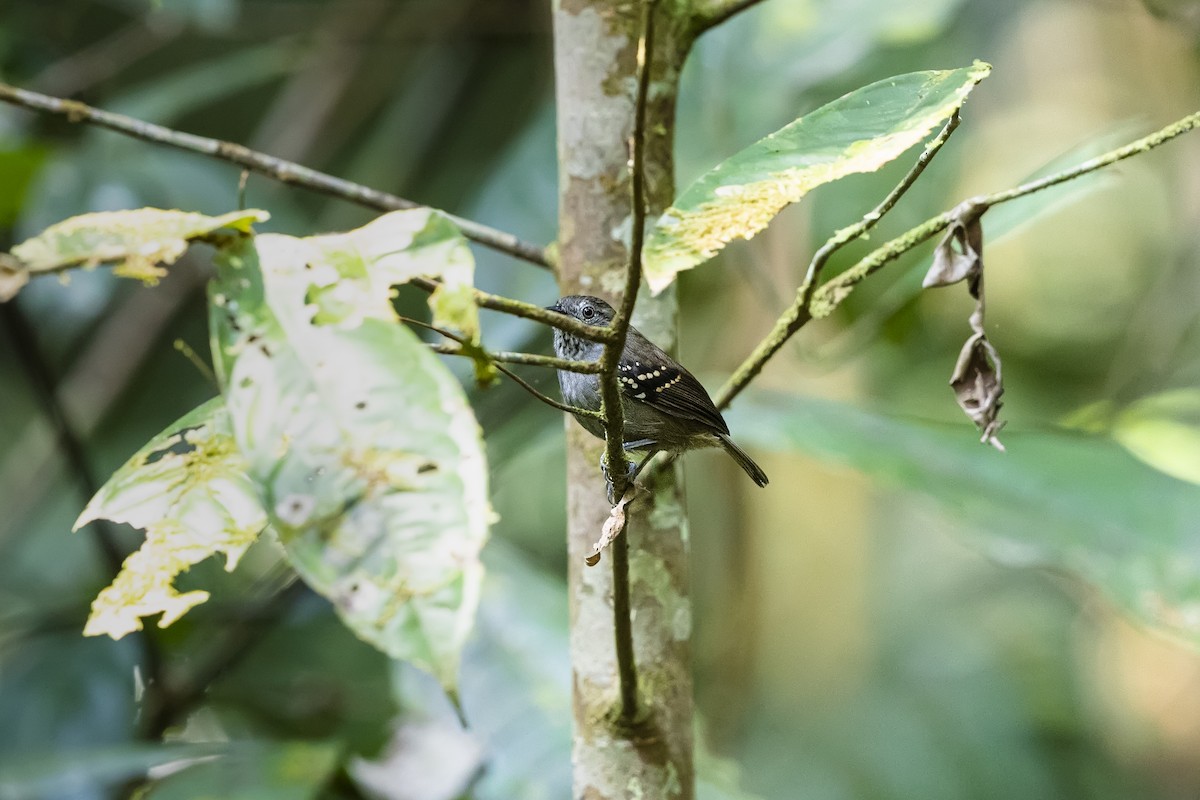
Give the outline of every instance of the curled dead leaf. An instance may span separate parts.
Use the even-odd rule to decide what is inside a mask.
[[[983,235],[981,217],[989,206],[976,200],[968,200],[958,206],[953,213],[953,220],[946,234],[936,248],[933,263],[923,280],[923,287],[928,288],[951,285],[967,279],[970,293],[978,299],[980,291],[979,279],[982,274]]]
[[[604,523],[599,540],[594,544],[592,553],[587,556],[585,560],[588,566],[594,566],[600,562],[602,553],[625,529],[627,520],[626,515],[626,507],[635,497],[640,488],[636,484],[629,487],[620,500],[612,509],[608,518]]]
[[[1001,451],[1005,449],[996,436],[1005,424],[997,418],[1002,405],[1001,399],[1003,392],[1001,361],[995,349],[982,332],[977,332],[967,340],[960,354],[950,381],[958,403],[963,410],[982,431],[981,441],[991,445]]]

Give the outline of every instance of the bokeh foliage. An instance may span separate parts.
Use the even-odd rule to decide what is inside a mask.
[[[1101,553],[1082,572],[1120,581],[1131,609],[1144,608],[1146,581],[1170,580],[1179,597],[1194,596],[1194,489],[1154,468],[1188,461],[1189,404],[1158,401],[1200,381],[1196,312],[1197,143],[1181,141],[1067,203],[1027,202],[1005,240],[989,234],[989,328],[1006,361],[1010,451],[1030,443],[1009,463],[977,445],[944,383],[964,332],[965,304],[943,294],[919,294],[928,250],[880,274],[834,318],[809,329],[763,377],[768,389],[730,416],[734,434],[768,457],[773,489],[761,493],[707,453],[688,457],[695,565],[698,693],[708,742],[741,766],[706,758],[707,794],[829,798],[1192,797],[1200,785],[1200,664],[1191,648],[1151,638],[1086,583],[1057,569],[1072,555]],[[320,597],[282,584],[277,553],[254,546],[233,575],[209,560],[181,579],[214,595],[169,630],[115,642],[80,638],[89,600],[113,577],[92,529],[67,533],[89,492],[64,460],[19,352],[35,344],[86,447],[93,484],[215,388],[171,346],[177,338],[204,350],[203,264],[186,258],[152,291],[97,273],[34,281],[6,316],[0,375],[0,727],[0,797],[100,797],[140,771],[216,741],[271,754],[258,765],[303,760],[311,796],[356,797],[370,781],[355,756],[381,754],[399,776],[441,777],[421,797],[563,797],[568,779],[561,418],[507,384],[471,396],[487,438],[496,524],[477,631],[463,661],[462,703],[473,728],[463,735],[435,685],[355,640]],[[293,158],[544,242],[553,238],[555,186],[546,10],[536,3],[211,0],[156,4],[79,1],[61,4],[17,3],[0,24],[0,77]],[[681,187],[727,156],[820,104],[887,75],[988,60],[996,72],[972,98],[964,126],[875,241],[979,191],[1004,188],[1121,123],[1142,129],[1193,110],[1200,64],[1187,17],[1130,4],[770,1],[703,39],[685,74],[679,130]],[[77,213],[149,206],[222,213],[237,204],[237,170],[8,109],[0,110],[1,249]],[[763,234],[682,281],[684,360],[714,387],[791,297],[813,245],[868,210],[898,176],[894,168],[820,189]],[[296,235],[366,223],[369,213],[251,178],[246,201],[272,212],[268,229]],[[479,285],[539,303],[555,296],[549,276],[479,251]],[[235,796],[272,781],[270,769],[184,770],[173,781]],[[513,320],[484,317],[488,346],[546,351],[546,334]],[[170,692],[164,714],[134,702],[149,669]],[[137,545],[127,530],[108,530],[124,552]],[[425,298],[401,294],[406,313],[421,314]]]

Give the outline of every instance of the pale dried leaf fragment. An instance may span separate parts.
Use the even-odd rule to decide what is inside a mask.
[[[602,528],[601,536],[594,545],[592,553],[585,558],[587,566],[594,566],[600,562],[602,553],[619,536],[624,532],[627,523],[626,508],[629,503],[633,501],[639,491],[639,487],[635,484],[628,488],[620,500],[612,509]]]

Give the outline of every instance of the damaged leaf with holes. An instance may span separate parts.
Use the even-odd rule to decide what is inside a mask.
[[[176,578],[192,566],[219,552],[225,556],[227,570],[232,570],[266,525],[266,514],[260,502],[257,488],[246,474],[246,464],[237,449],[223,401],[219,397],[190,412],[156,436],[110,478],[83,511],[75,525],[76,530],[94,520],[105,519],[146,529],[146,540],[138,550],[127,558],[117,578],[94,600],[84,635],[108,635],[115,639],[143,628],[142,618],[160,614],[159,627],[167,627],[194,606],[205,601],[209,594],[201,589],[180,594],[173,585]]]
[[[40,234],[13,247],[0,269],[0,301],[10,299],[33,275],[73,268],[93,268],[103,264],[113,264],[117,275],[141,280],[151,285],[166,275],[166,267],[176,262],[194,240],[218,241],[232,233],[250,233],[252,224],[268,220],[268,212],[257,210],[238,211],[214,217],[198,213],[150,208],[91,213],[71,218],[51,226]]]
[[[210,288],[210,315],[214,364],[232,417],[235,436],[266,501],[268,514],[293,566],[310,586],[330,599],[343,619],[358,635],[390,655],[428,670],[453,692],[461,649],[473,622],[482,576],[479,554],[488,531],[487,476],[480,431],[459,383],[412,331],[400,324],[380,288],[404,274],[445,274],[461,265],[456,244],[440,237],[444,229],[409,212],[398,212],[348,234],[305,238],[266,235],[232,245],[218,259],[218,276]]]
[[[304,238],[314,257],[304,264],[310,287],[308,300],[318,307],[317,322],[353,327],[369,316],[388,316],[393,287],[420,277],[437,278],[440,284],[430,295],[429,303],[434,324],[460,331],[472,341],[479,341],[478,308],[474,299],[474,261],[465,239],[454,225],[441,214],[427,207],[389,213],[362,227],[347,233]]]
[[[666,288],[679,273],[707,261],[736,238],[749,239],[766,227],[777,214],[815,188],[851,174],[875,171],[917,144],[962,107],[972,89],[991,72],[990,65],[976,61],[972,66],[954,70],[915,72],[883,80],[850,93],[810,113],[748,147],[705,174],[680,194],[649,232],[644,253],[644,273],[648,285],[655,294]]]

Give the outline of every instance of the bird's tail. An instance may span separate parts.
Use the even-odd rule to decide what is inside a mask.
[[[768,478],[765,473],[753,459],[730,439],[728,435],[722,434],[717,434],[722,446],[726,451],[756,484],[760,487],[765,487],[769,482]]]

